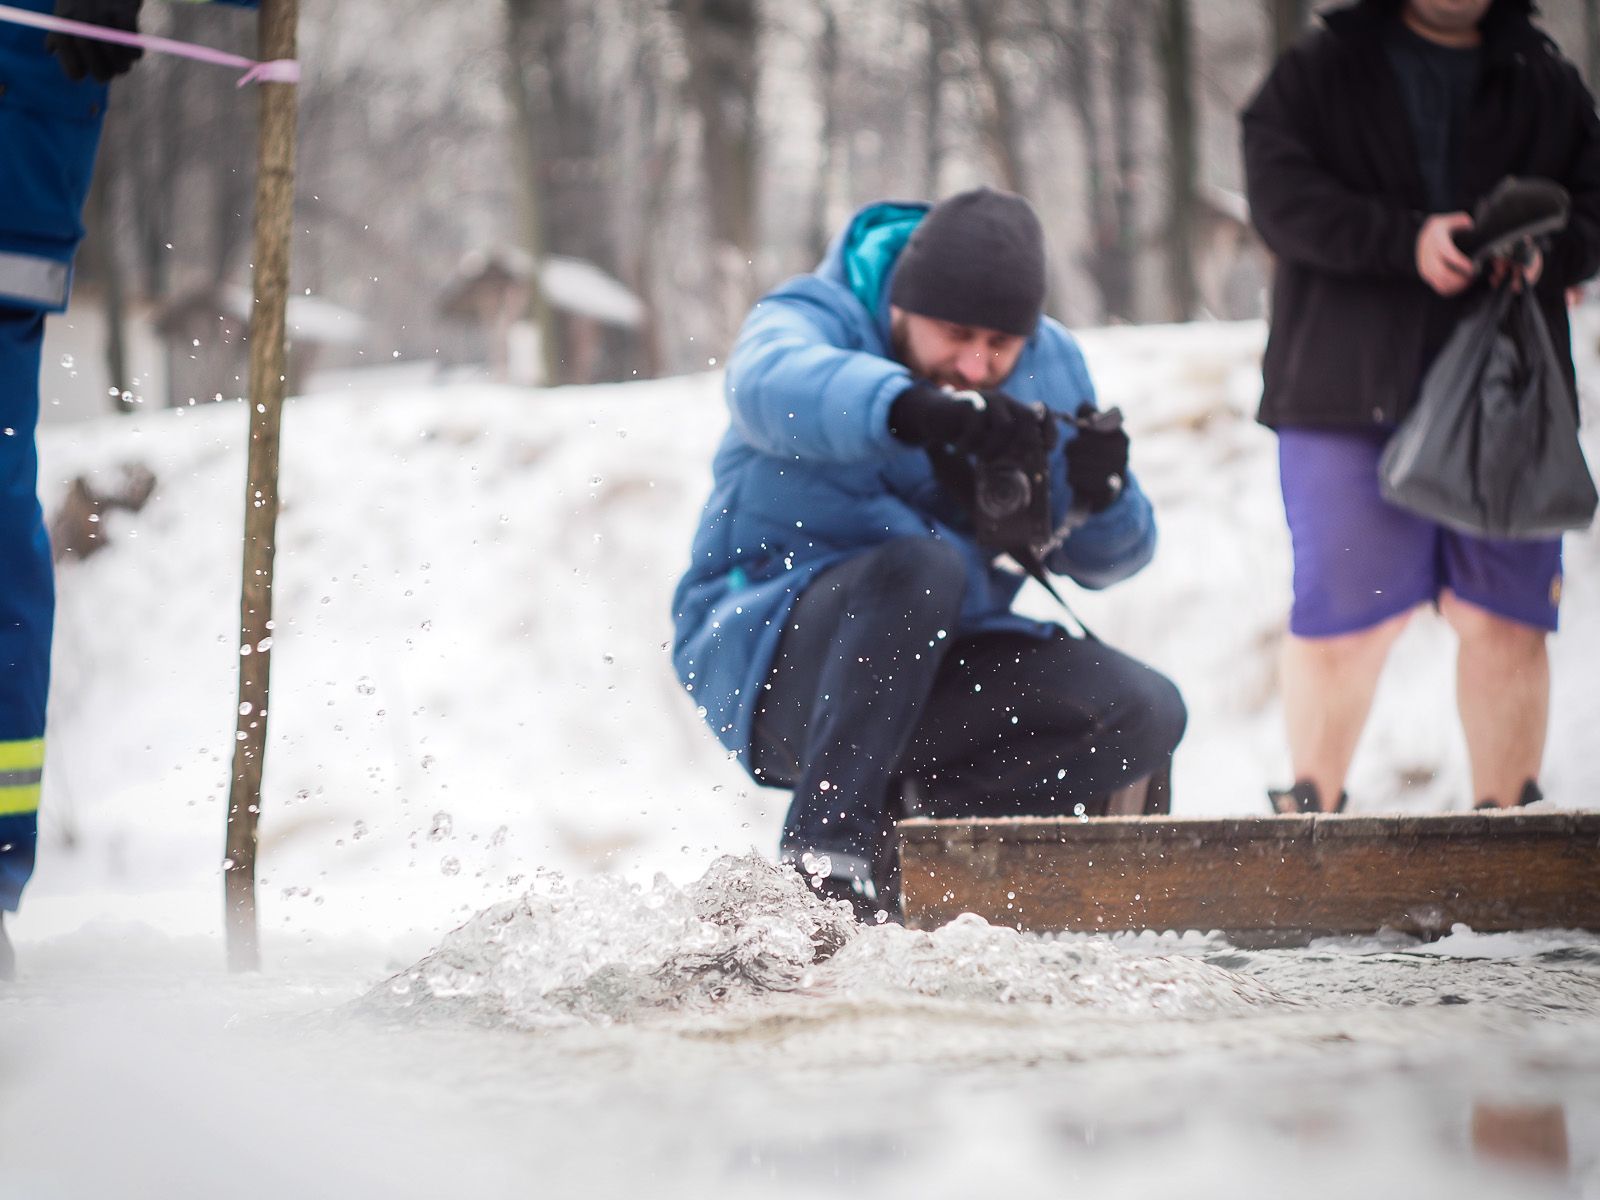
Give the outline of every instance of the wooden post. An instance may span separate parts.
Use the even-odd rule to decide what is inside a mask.
[[[254,300],[250,330],[250,422],[241,597],[239,702],[227,820],[225,894],[228,963],[233,971],[257,970],[260,964],[255,898],[255,860],[267,727],[272,608],[271,599],[278,500],[279,432],[286,377],[285,320],[291,243],[297,102],[295,85],[267,83],[261,86],[255,214]],[[298,0],[261,0],[259,19],[260,56],[265,60],[295,59]]]

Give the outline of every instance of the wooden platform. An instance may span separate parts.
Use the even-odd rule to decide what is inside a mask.
[[[1600,812],[1530,813],[1514,811],[1410,817],[1332,815],[1225,819],[1167,817],[1025,818],[1006,820],[907,820],[900,823],[904,909],[909,926],[934,928],[966,911],[998,924],[1036,931],[1221,930],[1241,944],[1293,943],[1313,936],[1395,929],[1422,935],[1440,935],[1459,922],[1481,931],[1547,928],[1600,929]]]

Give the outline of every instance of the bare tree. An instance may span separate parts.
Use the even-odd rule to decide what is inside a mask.
[[[820,153],[811,220],[810,240],[811,257],[818,260],[824,253],[831,235],[829,212],[835,166],[835,145],[838,135],[838,81],[840,70],[840,50],[839,25],[833,0],[817,0],[823,24],[816,51],[816,88],[821,116]]]
[[[124,399],[131,381],[128,367],[126,281],[117,242],[117,226],[111,197],[117,188],[119,159],[116,128],[112,125],[97,157],[95,175],[85,209],[86,236],[83,253],[84,271],[99,281],[102,294],[102,313],[105,326],[104,353],[113,411],[128,412],[134,406]]]
[[[1008,190],[1025,195],[1029,191],[1027,175],[1022,156],[1018,109],[1010,78],[1000,61],[1001,24],[1006,6],[1002,0],[963,0],[963,9],[976,53],[980,81],[984,139],[1003,184]]]
[[[670,369],[658,292],[669,241],[664,235],[683,138],[681,64],[676,74],[673,68],[682,48],[670,38],[671,29],[657,6],[639,4],[628,7],[635,87],[627,95],[628,116],[623,123],[636,148],[628,154],[635,204],[618,206],[618,214],[632,219],[625,233],[619,232],[624,278],[644,303],[645,313],[639,336],[640,367],[647,378],[657,377]]]
[[[1271,25],[1273,56],[1280,54],[1295,42],[1305,30],[1310,17],[1311,9],[1310,0],[1265,0]]]
[[[1196,211],[1196,127],[1191,56],[1192,30],[1188,0],[1162,0],[1158,44],[1165,86],[1169,207],[1166,234],[1172,310],[1179,320],[1189,320],[1197,313],[1198,297],[1194,263],[1194,238]]]
[[[1090,0],[1073,0],[1064,6],[1055,0],[1038,0],[1036,12],[1042,32],[1055,44],[1057,88],[1072,111],[1083,142],[1082,183],[1090,238],[1079,257],[1099,293],[1101,308],[1108,315],[1126,319],[1130,314],[1113,309],[1113,297],[1126,290],[1115,282],[1131,275],[1131,264],[1121,261],[1121,250],[1132,242],[1119,234],[1111,198],[1111,184],[1107,167],[1107,147],[1096,84],[1100,77],[1094,48],[1100,40],[1096,18],[1099,6],[1092,13]]]
[[[1583,0],[1585,61],[1587,80],[1591,90],[1600,90],[1600,0]]]
[[[527,61],[540,39],[541,26],[560,21],[560,0],[506,0],[507,40],[506,86],[512,109],[511,141],[516,183],[516,241],[532,262],[528,286],[528,315],[538,331],[544,377],[549,384],[561,381],[561,356],[552,313],[538,275],[547,252],[542,181],[541,128]]]
[[[753,261],[756,254],[760,136],[757,105],[759,22],[757,0],[670,0],[683,25],[683,36],[690,62],[690,94],[701,128],[701,159],[718,281],[717,291],[723,335],[730,339],[753,295]]]
[[[184,291],[216,293],[244,247],[250,192],[249,144],[236,133],[247,121],[252,93],[239,91],[225,73],[193,69],[193,65],[156,56],[144,62],[122,83],[112,117],[113,129],[137,130],[138,153],[124,153],[128,138],[119,136],[104,163],[110,239],[94,260],[95,272],[120,268],[120,240],[131,232],[136,281],[108,277],[106,282],[126,297],[135,292],[162,306]],[[214,395],[230,371],[237,350],[224,335],[212,338],[209,326],[200,345],[177,355],[170,342],[165,346],[167,403],[174,404],[189,396]],[[189,6],[159,6],[151,15],[153,30],[183,39],[243,49],[248,45],[247,29],[226,20],[227,9],[198,13]]]
[[[952,22],[943,0],[923,0],[923,16],[927,39],[927,54],[924,65],[924,90],[926,133],[924,148],[922,194],[930,200],[938,197],[945,153],[946,133],[945,76],[955,49],[956,37]]]
[[[1143,5],[1135,0],[1120,0],[1110,8],[1111,71],[1110,86],[1115,171],[1112,192],[1112,226],[1116,240],[1111,252],[1112,267],[1105,272],[1107,311],[1110,317],[1134,321],[1137,315],[1137,273],[1135,269],[1137,239],[1135,194],[1138,168],[1136,141],[1135,115],[1139,93],[1139,56]]]

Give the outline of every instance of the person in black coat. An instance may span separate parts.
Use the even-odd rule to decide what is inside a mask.
[[[1415,401],[1425,371],[1487,277],[1534,287],[1558,354],[1572,371],[1565,292],[1600,269],[1600,119],[1578,73],[1534,22],[1531,0],[1363,0],[1323,15],[1323,26],[1284,54],[1241,116],[1246,182],[1252,220],[1276,259],[1260,421],[1278,431],[1283,495],[1294,551],[1294,600],[1283,666],[1284,695],[1295,784],[1272,797],[1280,813],[1342,808],[1345,779],[1389,649],[1418,605],[1434,603],[1459,635],[1458,701],[1469,749],[1476,803],[1505,806],[1535,799],[1550,701],[1546,635],[1555,628],[1561,578],[1560,540],[1506,542],[1460,535],[1382,501],[1375,468],[1384,444]],[[1570,223],[1526,268],[1501,259],[1479,273],[1452,237],[1473,224],[1469,211],[1506,175],[1548,177],[1572,193]]]

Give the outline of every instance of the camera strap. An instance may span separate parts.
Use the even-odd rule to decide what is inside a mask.
[[[1051,595],[1071,619],[1086,640],[1098,642],[1102,641],[1081,619],[1066,601],[1050,580],[1039,555],[1030,548],[1017,548],[1005,552]]]

